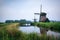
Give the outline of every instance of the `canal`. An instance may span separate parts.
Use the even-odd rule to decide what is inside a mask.
[[[21,26],[20,25],[19,30],[25,33],[35,33],[40,34],[40,29],[36,26]],[[50,30],[47,31],[47,36],[52,36],[52,35],[56,37],[60,37],[60,33],[59,32],[55,32]]]

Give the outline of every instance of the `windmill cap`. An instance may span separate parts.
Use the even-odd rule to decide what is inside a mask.
[[[41,12],[40,16],[46,16],[46,13],[45,12]]]

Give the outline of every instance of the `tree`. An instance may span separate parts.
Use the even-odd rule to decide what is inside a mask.
[[[12,20],[6,20],[5,23],[14,23],[14,21]]]

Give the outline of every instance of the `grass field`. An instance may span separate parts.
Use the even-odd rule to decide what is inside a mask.
[[[55,39],[54,37],[52,38],[48,37],[45,35],[41,36],[35,33],[33,33],[27,34],[22,32],[18,30],[19,23],[0,23],[0,40],[60,40],[60,39]],[[36,24],[41,24],[39,23],[38,23]],[[42,24],[43,24],[43,23],[42,22]]]
[[[52,22],[48,23],[38,23],[37,26],[40,27],[47,28],[54,31],[60,32],[60,22]]]
[[[32,25],[34,25],[40,28],[40,27],[49,29],[55,31],[60,32],[60,22],[40,22],[36,23],[32,23]]]

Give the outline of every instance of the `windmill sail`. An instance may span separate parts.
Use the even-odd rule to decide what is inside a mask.
[[[40,6],[40,15],[42,11],[42,3]],[[40,23],[40,19],[41,19],[39,14],[39,21]]]

